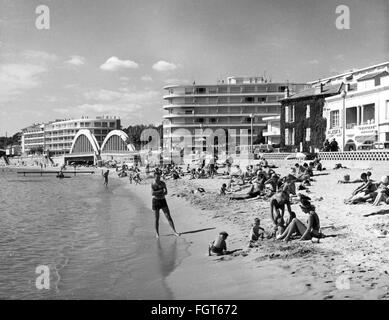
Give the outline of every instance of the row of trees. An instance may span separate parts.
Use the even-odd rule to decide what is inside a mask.
[[[147,142],[141,142],[140,139],[142,131],[146,129],[151,129],[149,128],[156,129],[159,133],[162,144],[163,134],[163,128],[162,124],[158,126],[155,126],[151,124],[149,125],[145,125],[141,124],[143,125],[136,125],[127,127],[129,128],[125,128],[121,129],[129,136],[129,142],[132,143],[137,150],[141,149],[142,145],[146,143]]]
[[[0,137],[0,148],[3,148],[9,145],[15,145],[20,144],[21,134],[21,132],[19,132],[10,137],[4,137],[6,136]]]

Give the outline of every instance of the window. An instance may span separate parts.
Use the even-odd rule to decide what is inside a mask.
[[[385,135],[385,141],[389,141],[389,132],[386,132]]]
[[[311,137],[311,129],[310,128],[306,128],[306,136],[305,140],[308,141],[310,141]]]
[[[288,123],[289,121],[289,106],[285,106],[285,122]]]
[[[310,118],[310,106],[309,103],[306,107],[306,118]]]
[[[101,122],[95,122],[94,125],[94,127],[101,127]]]
[[[103,122],[102,125],[102,127],[108,127],[108,123],[107,122]]]
[[[295,132],[294,128],[292,128],[291,139],[291,145],[294,145],[295,143]]]
[[[253,103],[254,101],[254,97],[245,97],[244,100],[245,103]]]
[[[389,120],[389,100],[386,101],[385,112],[385,119],[388,120]]]
[[[291,118],[290,122],[294,122],[295,120],[295,105],[292,106]]]
[[[290,144],[289,137],[289,130],[287,127],[285,130],[285,145],[289,145]]]
[[[206,92],[206,88],[202,87],[199,87],[195,89],[195,93],[198,94],[205,94]]]
[[[110,122],[109,127],[110,125],[110,129],[111,128],[115,127],[115,123],[114,122]]]
[[[339,127],[339,110],[335,110],[330,112],[330,129],[334,128]]]
[[[216,118],[210,118],[209,122],[212,123],[216,123]]]

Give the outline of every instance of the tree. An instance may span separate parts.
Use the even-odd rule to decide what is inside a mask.
[[[151,125],[153,124],[147,125],[142,124],[138,125],[130,126],[126,128],[122,130],[129,136],[129,142],[132,143],[137,150],[141,149],[142,145],[146,143],[147,142],[141,142],[140,140],[141,134],[143,130],[152,128],[157,130],[159,134],[160,138],[160,145],[162,146],[163,131],[163,127],[162,124],[157,126]]]

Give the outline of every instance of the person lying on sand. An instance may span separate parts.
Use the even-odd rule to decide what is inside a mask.
[[[372,180],[369,180],[366,173],[362,173],[360,178],[364,181],[362,185],[361,185],[353,191],[352,196],[348,199],[344,200],[346,204],[356,204],[361,202],[365,202],[370,199],[375,198],[377,194],[376,189],[377,191],[377,185],[375,182],[374,184]]]
[[[253,182],[252,187],[251,187],[249,192],[245,194],[240,194],[232,195],[230,196],[230,200],[241,200],[254,198],[260,196],[263,189],[262,187],[261,189],[261,185],[260,183],[256,181],[257,182]]]
[[[305,226],[303,222],[296,218],[294,218],[282,234],[275,238],[279,240],[289,241],[291,237],[295,233],[300,236],[300,241],[306,240],[310,240],[313,238],[317,238],[319,239],[324,237],[320,230],[320,221],[318,216],[315,211],[315,207],[309,203],[310,204],[305,204],[300,206],[305,213],[309,214],[307,222],[307,226]]]

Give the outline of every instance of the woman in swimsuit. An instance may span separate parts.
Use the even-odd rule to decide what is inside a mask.
[[[164,212],[165,216],[168,221],[170,226],[173,231],[174,235],[179,236],[180,234],[176,232],[175,226],[170,214],[170,212],[165,196],[167,193],[167,188],[165,182],[161,181],[161,174],[160,170],[155,170],[155,180],[151,186],[153,199],[152,200],[152,208],[155,214],[155,223],[156,237],[159,238],[159,220],[160,208]]]
[[[307,222],[307,226],[305,226],[303,222],[296,218],[294,218],[285,230],[284,233],[278,236],[277,239],[284,239],[285,241],[289,241],[291,236],[295,233],[301,236],[299,240],[309,240],[314,237],[319,238],[323,237],[323,235],[320,231],[320,221],[314,206],[310,204],[300,206],[304,212],[309,214]]]

